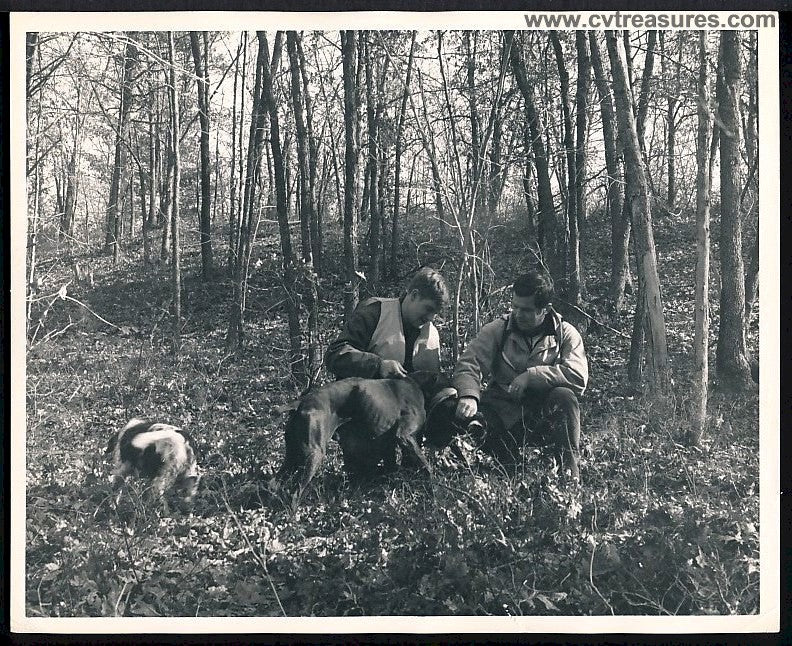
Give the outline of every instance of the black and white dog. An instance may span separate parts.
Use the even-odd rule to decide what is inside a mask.
[[[165,509],[169,508],[164,494],[172,492],[179,492],[185,502],[190,502],[195,495],[201,476],[198,469],[195,445],[187,433],[178,427],[167,424],[155,423],[135,418],[127,423],[125,427],[112,436],[105,454],[113,460],[113,480],[116,485],[130,474],[152,480],[152,490],[159,495]]]

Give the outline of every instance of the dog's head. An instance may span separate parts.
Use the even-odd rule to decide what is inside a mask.
[[[427,417],[424,429],[424,437],[429,445],[436,448],[447,447],[455,435],[464,432],[465,424],[456,418],[457,392],[451,385],[450,380],[444,374],[425,371],[410,373],[411,378],[420,386],[424,394]]]

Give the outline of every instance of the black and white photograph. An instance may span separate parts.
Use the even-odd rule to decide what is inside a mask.
[[[20,632],[375,632],[440,633],[773,631],[779,626],[779,124],[778,15],[771,12],[643,12],[263,13],[11,14],[11,72],[12,498],[11,628]]]

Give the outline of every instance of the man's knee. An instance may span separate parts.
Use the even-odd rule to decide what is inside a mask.
[[[579,413],[579,402],[577,396],[570,388],[564,387],[555,387],[549,391],[546,402],[547,408],[551,411],[558,411]]]

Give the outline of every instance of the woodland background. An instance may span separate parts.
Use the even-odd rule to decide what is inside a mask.
[[[745,614],[759,611],[758,313],[758,85],[756,32],[340,31],[27,33],[27,613],[40,616],[495,614]],[[296,513],[264,496],[264,483],[281,458],[283,418],[275,409],[326,378],[320,356],[358,300],[370,295],[397,295],[405,280],[423,264],[444,272],[453,302],[438,318],[447,371],[478,327],[507,310],[512,277],[530,267],[547,268],[557,284],[556,307],[584,333],[592,377],[584,402],[583,487],[564,491],[540,451],[528,451],[517,474],[508,474],[467,445],[471,468],[436,454],[434,486],[401,473],[360,490],[346,483],[333,452],[312,495]],[[193,512],[164,516],[142,504],[137,485],[115,505],[102,455],[107,438],[134,414],[182,425],[196,438],[206,474]]]

